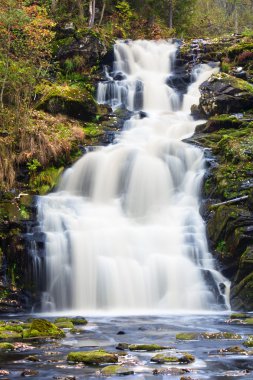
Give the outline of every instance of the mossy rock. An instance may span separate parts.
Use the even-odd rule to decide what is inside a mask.
[[[167,348],[167,347],[162,346],[155,344],[132,344],[128,346],[128,349],[131,351],[145,351],[149,352],[163,350]]]
[[[133,375],[134,373],[134,371],[120,365],[111,365],[105,367],[101,370],[101,374],[105,376],[114,376],[112,375],[122,376]]]
[[[65,337],[65,333],[59,328],[54,324],[44,319],[33,319],[31,325],[31,327],[23,332],[23,338],[41,338],[45,337],[56,338],[61,338]]]
[[[247,354],[247,352],[242,347],[238,346],[234,346],[230,347],[226,347],[228,348],[218,350],[218,353],[225,354]]]
[[[253,325],[253,317],[251,318],[246,318],[244,321],[244,323],[249,325]]]
[[[74,328],[74,324],[70,321],[67,321],[63,322],[58,322],[54,324],[59,328],[62,329],[66,328],[67,329],[72,329]]]
[[[158,354],[151,358],[151,362],[154,362],[159,364],[172,363],[187,364],[191,363],[195,361],[195,357],[192,355],[188,353],[186,353],[181,356],[169,356],[165,354]]]
[[[22,338],[22,333],[20,333],[15,331],[9,330],[0,330],[0,340],[7,340],[5,339],[11,340],[9,339],[13,340],[17,340]]]
[[[246,51],[253,51],[253,43],[249,42],[240,42],[242,43],[238,43],[231,46],[227,49],[228,58],[233,59],[237,56]]]
[[[1,343],[0,344],[0,351],[9,351],[7,350],[13,351],[15,348],[13,344],[7,342],[3,342]]]
[[[231,307],[236,310],[240,309],[243,310],[249,311],[253,310],[253,273],[251,273],[241,281],[237,284],[234,284],[231,288]]]
[[[243,313],[232,313],[229,318],[232,319],[244,319],[249,318],[249,314]]]
[[[37,105],[37,109],[41,109],[47,112],[54,114],[65,114],[71,117],[83,120],[89,120],[96,115],[97,111],[97,106],[95,101],[92,95],[85,88],[75,85],[46,84],[40,85],[37,89],[40,99]]]
[[[244,346],[249,347],[253,347],[253,335],[249,336],[247,340],[243,343]]]
[[[116,363],[118,362],[118,358],[115,354],[107,352],[103,350],[97,350],[93,351],[73,352],[69,352],[67,359],[68,361],[73,362],[79,363],[79,362],[83,363],[87,365],[98,365],[108,363]]]
[[[225,114],[221,115],[219,115],[211,117],[205,124],[202,124],[196,127],[196,132],[207,133],[212,133],[220,130],[221,129],[227,129],[238,128],[242,125],[242,121],[237,118],[233,115]]]
[[[206,333],[201,333],[201,337],[204,339],[215,340],[238,340],[242,339],[242,336],[238,334],[230,332],[221,332],[217,333],[209,332],[204,332]]]
[[[83,317],[73,317],[75,318],[71,318],[71,322],[75,325],[80,325],[78,326],[85,325],[89,322]]]
[[[199,336],[199,334],[195,333],[191,333],[185,332],[187,333],[183,332],[185,333],[180,333],[176,334],[176,339],[179,340],[197,340]]]

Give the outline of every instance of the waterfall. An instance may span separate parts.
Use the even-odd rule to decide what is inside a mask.
[[[107,80],[98,85],[98,102],[108,104],[114,109],[124,107],[133,112],[132,116],[125,124],[122,132],[115,143],[86,154],[63,175],[57,192],[38,198],[38,215],[41,231],[46,235],[44,264],[46,276],[42,302],[44,310],[61,310],[70,309],[88,312],[104,311],[135,312],[155,312],[215,310],[228,308],[228,298],[226,294],[227,280],[216,270],[214,260],[208,251],[204,223],[199,213],[200,191],[205,165],[202,151],[197,147],[184,143],[183,139],[193,135],[196,123],[190,115],[190,106],[198,101],[199,95],[198,86],[218,69],[203,64],[195,70],[195,80],[181,102],[177,92],[166,84],[173,71],[177,46],[167,41],[131,41],[116,43],[114,50],[115,59],[112,73],[106,73]]]

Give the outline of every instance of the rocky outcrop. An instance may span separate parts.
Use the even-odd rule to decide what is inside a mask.
[[[73,59],[78,56],[81,63],[83,67],[91,67],[92,65],[96,65],[105,57],[108,52],[108,50],[104,42],[96,35],[90,30],[85,30],[82,35],[78,34],[77,32],[73,31],[73,38],[66,38],[62,40],[62,45],[59,49],[56,55],[56,59],[63,63],[67,59]]]
[[[199,107],[199,111],[208,117],[218,114],[225,114],[243,112],[248,110],[252,108],[253,100],[253,86],[247,82],[224,73],[220,73],[213,76],[208,80],[206,81],[200,86],[201,96]]]
[[[221,270],[231,281],[231,293],[230,298],[232,310],[253,310],[253,228],[252,205],[253,183],[253,115],[251,111],[253,100],[253,88],[250,83],[223,73],[212,77],[209,81],[202,84],[200,88],[201,93],[200,106],[196,109],[210,119],[197,127],[194,141],[209,150],[205,150],[208,157],[209,169],[204,185],[204,193],[207,201],[205,211],[207,222],[207,231],[210,248],[220,264]]]

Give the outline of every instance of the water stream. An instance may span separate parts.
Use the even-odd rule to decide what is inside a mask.
[[[108,104],[114,109],[124,107],[132,112],[132,117],[126,121],[121,135],[110,145],[86,154],[70,169],[66,171],[55,193],[38,198],[38,216],[41,230],[46,236],[45,272],[46,276],[42,302],[44,310],[84,310],[88,312],[153,313],[157,312],[218,310],[229,307],[227,292],[229,286],[225,278],[216,270],[214,260],[208,251],[204,223],[199,213],[201,183],[205,169],[203,151],[182,141],[193,134],[196,123],[190,115],[190,106],[198,102],[199,94],[198,85],[219,69],[204,65],[197,67],[194,73],[194,81],[182,99],[174,89],[168,86],[167,82],[173,71],[177,46],[170,42],[136,41],[132,42],[118,42],[114,47],[115,59],[112,73],[107,72],[107,80],[98,85],[98,102]],[[42,260],[37,259],[37,264],[41,266]]]

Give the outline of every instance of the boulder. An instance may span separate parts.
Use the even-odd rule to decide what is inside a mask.
[[[23,338],[42,338],[46,337],[55,338],[61,338],[65,336],[65,333],[59,328],[54,324],[44,319],[33,319],[30,328],[23,331]]]
[[[200,100],[199,107],[200,112],[205,114],[208,117],[218,114],[226,114],[239,112],[243,112],[252,108],[253,98],[253,86],[247,82],[243,80],[229,75],[224,73],[221,73],[214,75],[208,80],[203,83],[200,87],[201,96]]]
[[[95,101],[92,95],[84,88],[80,87],[76,85],[63,85],[48,83],[49,84],[40,85],[37,89],[37,93],[40,99],[37,104],[37,109],[41,109],[49,113],[54,114],[64,114],[77,119],[86,120],[90,120],[97,112],[97,106]]]

